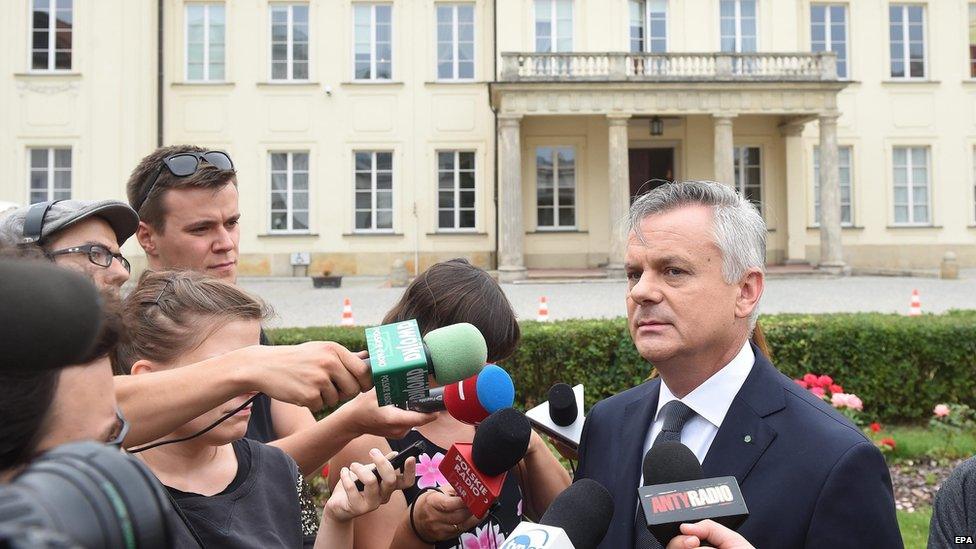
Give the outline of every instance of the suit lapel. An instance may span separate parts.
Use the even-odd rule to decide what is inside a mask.
[[[614,475],[617,480],[615,494],[630,494],[630,497],[624,497],[622,501],[616,501],[615,505],[622,506],[622,517],[625,522],[625,547],[633,547],[634,543],[633,523],[637,507],[637,489],[639,485],[643,459],[643,446],[657,407],[659,395],[660,377],[644,384],[647,388],[639,397],[626,406],[625,414],[620,423],[620,436],[619,436],[621,463],[610,465],[615,468],[619,466],[619,474]]]
[[[778,434],[763,419],[785,407],[785,390],[777,378],[779,374],[764,356],[753,346],[756,360],[750,373],[730,407],[702,465],[704,477],[735,476],[739,484],[743,484],[756,463]]]

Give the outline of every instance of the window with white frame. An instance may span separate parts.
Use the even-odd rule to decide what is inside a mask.
[[[926,78],[925,25],[925,9],[924,5],[906,4],[892,4],[889,8],[890,56],[890,74],[892,78]]]
[[[838,150],[838,161],[841,203],[841,225],[852,226],[852,146],[840,146]],[[819,225],[820,215],[820,148],[815,146],[814,151],[814,220],[815,225]]]
[[[476,195],[475,186],[475,151],[438,151],[438,230],[471,230],[475,228],[475,199]]]
[[[576,228],[576,153],[574,147],[537,147],[536,153],[537,217],[537,227],[541,229]]]
[[[34,203],[55,200],[71,199],[72,161],[72,150],[68,148],[29,148],[28,152],[29,160],[29,203]]]
[[[309,4],[271,4],[270,8],[271,22],[271,80],[309,80]]]
[[[358,80],[387,80],[392,79],[392,4],[375,4],[359,3],[354,5],[354,78]]]
[[[763,211],[762,192],[762,174],[761,151],[759,147],[742,146],[734,148],[734,171],[735,187],[745,198],[754,203],[761,212]]]
[[[638,52],[663,53],[667,51],[667,0],[629,0],[630,22],[630,52]]]
[[[756,52],[758,45],[757,0],[720,0],[720,44],[722,52]]]
[[[535,0],[535,34],[536,52],[543,53],[568,52],[573,51],[573,0]]]
[[[225,77],[225,8],[223,4],[200,4],[192,3],[186,5],[186,81],[223,81]]]
[[[929,147],[893,147],[893,189],[894,223],[899,224],[912,224],[927,225],[931,223],[929,181]]]
[[[375,231],[393,231],[393,170],[392,163],[393,153],[389,151],[356,151],[354,155],[355,205],[355,230],[364,232]]]
[[[835,52],[837,59],[836,63],[838,77],[843,78],[848,78],[848,45],[847,4],[811,4],[811,52]]]
[[[309,152],[271,152],[270,157],[270,187],[271,193],[270,232],[305,232],[309,230]]]
[[[73,19],[73,0],[32,0],[31,49],[31,69],[35,71],[69,71],[72,67]]]
[[[451,80],[474,79],[474,4],[465,4],[436,4],[437,30],[437,71],[438,79]]]

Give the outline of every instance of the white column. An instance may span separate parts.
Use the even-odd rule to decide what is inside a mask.
[[[780,128],[784,139],[786,155],[786,176],[785,189],[787,200],[787,240],[786,263],[806,263],[806,235],[808,204],[806,192],[807,180],[805,174],[803,158],[804,154],[802,135],[804,124],[791,124]]]
[[[736,115],[716,114],[712,116],[714,121],[714,179],[718,182],[731,186],[735,184],[734,177],[734,160],[733,119]]]
[[[630,115],[607,115],[609,130],[609,203],[610,243],[608,251],[608,263],[606,269],[608,278],[625,278],[624,259],[626,254],[627,220],[630,204],[628,131],[628,122]]]
[[[836,273],[843,273],[846,266],[843,259],[841,236],[841,215],[837,128],[837,120],[841,114],[832,112],[819,115],[820,135],[819,165],[820,177],[820,269]]]
[[[523,248],[524,236],[522,209],[522,178],[520,128],[521,115],[498,114],[499,151],[499,199],[498,203],[499,235],[498,263],[499,279],[504,282],[522,279],[526,277]]]

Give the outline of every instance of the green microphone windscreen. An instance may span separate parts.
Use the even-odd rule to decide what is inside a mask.
[[[425,335],[423,339],[430,353],[430,359],[433,366],[434,376],[438,384],[443,385],[457,382],[478,374],[487,362],[487,347],[484,337],[476,327],[468,323],[459,323],[432,330]]]

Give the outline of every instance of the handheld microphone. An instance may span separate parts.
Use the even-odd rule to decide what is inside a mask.
[[[527,451],[531,434],[531,426],[523,414],[511,408],[504,408],[492,414],[479,425],[472,443],[454,443],[438,467],[440,471],[451,485],[473,515],[482,519],[500,495],[506,475],[524,456]]]
[[[584,392],[583,384],[572,387],[564,383],[557,383],[551,387],[548,393],[548,400],[526,412],[526,415],[534,427],[549,436],[574,449],[578,448],[585,419],[583,412]]]
[[[55,369],[79,363],[92,348],[101,326],[102,318],[99,295],[91,282],[79,274],[44,262],[20,261],[2,261],[0,265],[0,310],[7,316],[0,329],[0,371],[35,371]]]
[[[499,410],[512,407],[514,403],[515,389],[511,377],[503,368],[493,364],[488,364],[476,375],[456,383],[431,389],[429,396],[417,399],[408,399],[405,409],[426,413],[446,410],[454,418],[465,423],[476,425],[482,422],[491,414]]]
[[[680,442],[669,441],[654,445],[648,452],[643,462],[644,486],[638,489],[639,500],[650,532],[662,546],[667,546],[671,539],[679,535],[679,524],[709,519],[734,530],[747,518],[749,513],[735,477],[703,478],[703,472],[694,453]]]
[[[431,373],[440,384],[450,384],[477,374],[487,362],[487,346],[483,336],[477,328],[467,323],[454,324],[433,330],[422,337],[416,320],[405,321],[365,329],[369,358],[367,362],[371,368],[379,405],[394,405],[403,408],[409,399],[419,399],[427,396],[430,387],[428,377]]]
[[[591,479],[581,479],[572,484],[555,498],[538,523],[521,522],[506,540],[500,549],[595,549],[603,539],[609,527],[614,511],[614,502],[612,496],[602,485]]]

